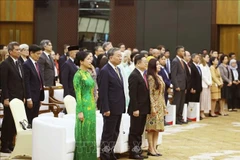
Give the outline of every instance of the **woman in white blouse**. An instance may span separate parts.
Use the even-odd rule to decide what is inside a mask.
[[[205,118],[204,112],[205,113],[209,113],[209,112],[211,109],[211,93],[210,89],[212,84],[212,78],[210,69],[208,65],[209,61],[209,55],[206,54],[201,57],[201,62],[200,66],[202,73],[202,91],[200,95],[200,102],[201,112],[200,114],[201,118]]]

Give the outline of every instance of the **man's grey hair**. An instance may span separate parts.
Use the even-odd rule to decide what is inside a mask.
[[[112,49],[108,50],[107,55],[108,55],[108,59],[110,59],[110,57],[114,55],[115,52],[121,50],[118,48],[110,48]]]
[[[102,47],[104,50],[105,51],[107,50],[105,48],[110,44],[111,44],[111,42],[105,42],[102,46]]]
[[[40,43],[40,47],[41,47],[43,51],[44,49],[44,47],[50,43],[52,42],[49,40],[42,40]]]
[[[192,60],[193,59],[197,56],[199,56],[199,54],[195,53],[194,52],[191,56]]]
[[[9,43],[7,47],[8,48],[8,52],[11,51],[13,51],[14,47],[15,46],[19,46],[19,43],[15,41],[13,41]]]
[[[148,51],[144,50],[143,50],[139,53],[142,54],[148,54]]]

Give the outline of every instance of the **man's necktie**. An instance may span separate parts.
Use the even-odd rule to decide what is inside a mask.
[[[169,76],[168,73],[164,67],[162,68],[166,75],[169,80]]]
[[[20,68],[19,65],[18,61],[16,61],[15,64],[18,71],[22,79],[22,73]]]
[[[53,68],[55,66],[52,58],[51,55],[48,55],[49,59],[50,60],[52,65],[53,65]]]
[[[180,61],[183,69],[185,69],[184,64],[184,63],[181,59]]]
[[[166,69],[169,74],[170,74],[171,70],[170,69],[170,61],[171,60],[167,59],[167,65]]]
[[[201,70],[199,66],[197,64],[197,68],[200,75],[201,75]]]
[[[42,90],[42,82],[40,74],[39,67],[37,63],[38,62],[35,62],[36,72],[37,70],[39,81],[40,79],[40,90]]]
[[[143,74],[143,77],[147,88],[148,90],[148,88],[147,75],[145,74]]]
[[[118,68],[116,66],[115,70],[120,80],[121,80],[121,78]]]

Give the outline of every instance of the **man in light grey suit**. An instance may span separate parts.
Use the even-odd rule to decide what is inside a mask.
[[[43,51],[38,61],[40,70],[41,70],[41,74],[43,81],[43,85],[46,86],[54,86],[55,84],[55,73],[54,62],[51,56],[52,48],[52,44],[50,40],[42,40],[40,44],[40,47],[41,45]]]
[[[174,90],[174,95],[173,104],[177,105],[176,106],[176,124],[182,125],[180,124],[186,123],[182,120],[182,116],[185,99],[185,95],[187,79],[184,63],[182,60],[185,51],[183,46],[177,46],[176,49],[177,54],[175,58],[173,60],[171,66],[171,78]]]

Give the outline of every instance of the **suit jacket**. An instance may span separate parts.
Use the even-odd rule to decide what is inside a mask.
[[[185,69],[185,67],[182,67],[182,65],[180,61],[177,57],[175,57],[172,62],[171,65],[171,78],[174,90],[175,89],[179,87],[181,90],[185,90],[186,88],[186,83],[187,79]]]
[[[221,64],[220,63],[219,68],[222,79],[224,83],[228,83],[232,82],[232,77],[231,72],[229,68],[224,66],[225,65]]]
[[[99,103],[100,113],[103,113],[109,111],[111,112],[111,115],[120,115],[125,112],[125,97],[124,93],[123,80],[122,82],[123,77],[121,76],[120,69],[119,70],[121,81],[119,78],[116,72],[108,62],[101,70],[100,73],[98,81],[99,83]]]
[[[61,76],[61,82],[63,86],[64,90],[64,98],[67,95],[72,95],[70,96],[76,97],[75,94],[73,83],[73,78],[78,69],[77,67],[71,59],[68,59],[64,64],[62,67]]]
[[[98,67],[97,64],[97,58],[94,54],[93,56],[93,60],[92,63],[95,68]]]
[[[128,110],[129,115],[133,115],[133,112],[137,110],[139,110],[140,115],[145,115],[150,113],[150,104],[149,91],[143,78],[143,77],[139,71],[135,68],[133,72],[130,75],[128,79],[129,87],[129,93],[130,101],[129,105]]]
[[[59,78],[61,84],[62,82],[61,76],[62,77],[61,75],[62,67],[67,60],[67,56],[64,54],[61,56],[60,57],[58,61],[59,69]]]
[[[40,73],[40,77],[39,79],[38,73],[35,67],[35,63],[34,65],[30,58],[25,62],[24,62],[23,66],[24,74],[25,85],[26,91],[26,97],[24,98],[28,99],[31,98],[33,102],[37,102],[45,100],[44,99],[44,95],[43,80]],[[39,68],[39,72],[41,72],[40,70]],[[42,90],[39,89],[42,88]]]
[[[190,88],[194,88],[192,89],[196,90],[196,92],[200,93],[202,90],[202,76],[201,74],[203,73],[199,73],[198,69],[194,63],[190,63],[191,73],[191,83],[192,81]]]
[[[167,76],[168,73],[166,73],[167,71],[167,69],[165,73],[164,69],[166,68],[161,68],[160,72],[158,73],[162,78],[165,84],[165,91],[164,96],[166,104],[168,99],[168,95],[167,91],[171,84],[171,81],[168,74]]]
[[[25,96],[24,76],[24,74],[21,63],[19,63],[19,67],[22,75],[22,78],[12,58],[9,56],[6,60],[1,63],[1,75],[2,93],[2,100],[7,99],[10,101],[15,98],[17,98],[21,100],[23,100]]]
[[[18,60],[22,65],[24,62],[24,61],[22,57],[20,56],[18,59]]]
[[[47,55],[43,52],[40,57],[38,61],[41,74],[43,81],[43,85],[46,86],[54,86],[55,82],[55,73],[54,62],[52,58],[51,59],[51,55],[50,58],[46,56]]]
[[[60,57],[58,62],[59,66],[60,71],[61,69],[61,68],[67,60],[67,56],[64,54],[61,56]]]

